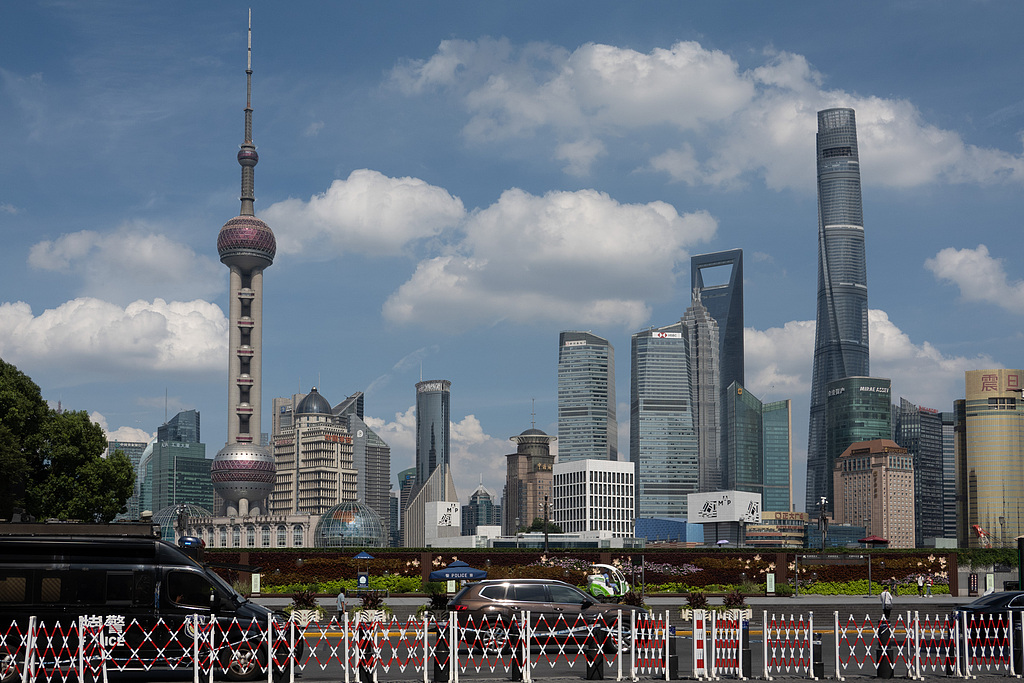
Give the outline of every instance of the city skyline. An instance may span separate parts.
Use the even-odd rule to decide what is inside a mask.
[[[1024,18],[1024,8],[1011,3],[842,6],[788,6],[652,3],[450,3],[431,7],[394,3],[283,6],[256,1],[253,6],[254,141],[261,159],[254,214],[274,228],[279,248],[265,280],[263,391],[281,397],[316,386],[330,397],[366,393],[366,422],[391,448],[394,473],[414,464],[414,387],[418,375],[452,380],[452,473],[464,499],[480,482],[499,493],[508,438],[529,427],[535,398],[538,429],[557,434],[555,333],[588,329],[623,350],[636,330],[679,318],[690,302],[687,260],[695,254],[743,248],[745,386],[763,401],[793,400],[794,490],[802,491],[814,329],[816,246],[814,147],[817,110],[851,107],[857,114],[870,280],[871,376],[891,378],[893,395],[945,413],[964,392],[964,370],[1020,366],[1024,286],[1015,227],[1024,211],[1023,101],[1015,69],[1024,52],[1012,29]],[[0,11],[0,228],[5,238],[0,271],[0,356],[33,378],[49,402],[90,412],[112,439],[139,442],[154,434],[166,411],[201,410],[211,453],[229,430],[224,398],[229,312],[227,277],[211,239],[238,202],[238,148],[248,2],[175,8],[118,1],[5,3]],[[618,451],[628,452],[628,363],[616,367]]]

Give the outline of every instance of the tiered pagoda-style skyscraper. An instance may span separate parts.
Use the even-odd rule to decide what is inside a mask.
[[[226,503],[222,513],[247,515],[265,512],[265,500],[273,489],[275,478],[275,461],[270,449],[260,444],[263,283],[263,270],[272,264],[276,251],[276,240],[270,227],[254,216],[254,169],[259,159],[252,138],[252,111],[251,18],[250,14],[247,59],[247,87],[244,140],[236,157],[242,168],[240,215],[228,221],[220,230],[216,243],[220,259],[230,270],[228,374],[228,436],[226,445],[217,455],[210,469],[216,492]]]

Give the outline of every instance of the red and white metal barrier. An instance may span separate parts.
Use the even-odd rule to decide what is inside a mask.
[[[813,615],[773,615],[769,618],[768,611],[763,611],[763,646],[764,678],[772,681],[772,675],[784,675],[805,674],[816,681],[812,667],[813,655]]]
[[[711,677],[718,679],[722,674],[744,679],[743,671],[743,659],[744,655],[743,638],[743,621],[741,617],[720,615],[714,612],[711,621],[712,635],[711,640],[712,646]]]

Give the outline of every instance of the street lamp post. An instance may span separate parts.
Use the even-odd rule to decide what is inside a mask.
[[[549,507],[547,494],[544,497],[543,510],[544,514],[543,518],[544,528],[544,551],[546,554],[549,550],[549,532],[548,525],[549,521],[548,516],[548,511]]]

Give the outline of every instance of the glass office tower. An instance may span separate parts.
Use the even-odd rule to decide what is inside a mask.
[[[717,323],[702,303],[699,292],[695,292],[694,300],[683,316],[682,323],[687,336],[687,349],[690,384],[691,409],[696,419],[698,442],[699,472],[699,491],[705,492],[721,490],[722,486],[720,456],[721,446],[720,442],[721,402],[719,351],[719,331]]]
[[[826,448],[825,418],[827,385],[836,379],[869,376],[868,311],[864,238],[858,145],[854,109],[836,108],[818,112],[817,155],[818,223],[818,293],[808,441],[808,465],[806,491],[806,511],[817,511],[820,496],[828,496],[828,509],[831,513],[832,463]]]
[[[447,380],[429,380],[416,383],[416,456],[417,484],[424,484],[437,467],[450,463],[450,392],[451,382]]]
[[[560,462],[588,459],[618,460],[614,367],[614,349],[607,340],[589,332],[563,331],[559,336],[558,371],[558,456]]]
[[[763,511],[790,512],[792,500],[792,487],[791,401],[787,400],[764,403],[742,386],[734,382],[724,393],[725,437],[722,441],[725,445],[722,460],[723,488],[761,494]]]
[[[827,398],[825,418],[826,445],[825,456],[827,471],[832,473],[836,461],[848,447],[855,443],[880,439],[892,439],[891,381],[885,378],[849,377],[831,382],[827,386]],[[828,498],[828,510],[833,510],[833,478],[826,480],[822,495]],[[813,512],[820,509],[818,501],[814,501]]]
[[[926,539],[942,538],[944,534],[944,497],[945,491],[944,478],[943,427],[941,414],[936,410],[918,406],[901,397],[899,405],[893,405],[893,440],[900,446],[906,449],[913,462],[915,488],[914,497],[916,522],[915,527],[915,547],[935,546],[933,542],[926,543]]]
[[[691,397],[691,382],[686,329],[681,323],[647,330],[632,335],[632,346],[630,432],[630,459],[636,466],[637,518],[666,518],[685,519],[687,515],[687,495],[699,491],[699,451],[695,417]]]
[[[966,506],[965,510],[970,547],[980,547],[979,536],[973,531],[976,524],[988,533],[994,547],[1015,547],[1017,536],[1024,534],[1024,425],[1024,401],[1021,394],[1024,389],[1024,369],[993,369],[966,371],[966,399],[964,403],[964,451]]]
[[[717,322],[719,333],[719,353],[720,387],[724,390],[733,382],[744,385],[744,352],[743,269],[742,248],[725,251],[691,256],[691,288],[694,298],[698,297],[712,318]]]

